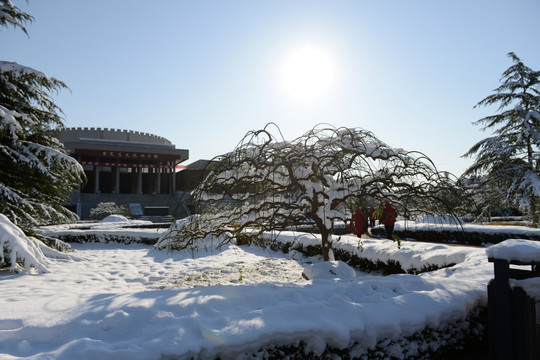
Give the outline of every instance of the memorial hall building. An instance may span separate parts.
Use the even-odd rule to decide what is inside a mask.
[[[173,195],[177,189],[176,178],[176,171],[189,157],[189,151],[184,149],[176,149],[175,145],[165,138],[151,134],[135,131],[100,128],[66,128],[57,133],[58,138],[65,146],[70,153],[82,166],[87,177],[87,183],[83,185],[77,195],[77,206],[85,205],[89,207],[100,201],[112,201],[118,203],[129,203],[134,202],[146,204],[152,204],[156,206],[169,206]]]

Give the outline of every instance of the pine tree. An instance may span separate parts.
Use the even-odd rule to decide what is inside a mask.
[[[61,205],[84,178],[83,170],[76,160],[69,156],[65,148],[55,136],[55,131],[63,127],[62,111],[54,102],[51,95],[67,87],[64,83],[41,72],[14,62],[0,61],[0,212],[28,235],[33,233],[33,227],[46,223],[73,220],[77,216]],[[28,14],[23,12],[8,0],[0,0],[0,26],[6,27],[10,25],[20,29],[26,33],[25,23],[34,19]],[[12,251],[9,241],[3,243],[0,253]]]
[[[59,111],[47,91],[53,91],[65,87],[64,83],[35,70],[10,62],[0,61],[0,210],[15,223],[25,228],[45,222],[73,219],[74,215],[60,205],[62,201],[66,200],[80,181],[83,173],[79,164],[68,155],[64,147],[54,136],[54,130],[63,126]]]
[[[518,207],[524,212],[529,214],[535,227],[538,223],[538,200],[540,196],[539,158],[540,134],[540,71],[534,71],[528,67],[513,53],[508,53],[514,64],[502,74],[500,86],[494,90],[494,94],[490,95],[479,102],[475,107],[498,104],[498,114],[488,116],[474,122],[475,125],[484,125],[483,130],[493,130],[494,135],[480,141],[471,148],[464,156],[469,157],[475,156],[475,162],[465,171],[464,176],[479,175],[484,179],[480,186],[500,189],[504,194],[506,205]]]

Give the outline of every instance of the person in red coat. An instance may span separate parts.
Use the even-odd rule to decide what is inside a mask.
[[[353,230],[353,233],[357,235],[359,237],[361,237],[364,232],[365,226],[367,219],[358,206],[356,206],[350,223],[349,228]]]
[[[393,235],[394,226],[396,219],[396,209],[391,206],[388,202],[386,202],[379,219],[379,223],[384,225],[385,226],[386,238],[392,240],[393,238],[392,233]]]
[[[372,206],[369,211],[369,227],[373,228],[375,225],[375,217],[374,212],[375,214],[375,210]]]

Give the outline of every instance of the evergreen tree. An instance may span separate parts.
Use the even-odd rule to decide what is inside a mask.
[[[74,215],[60,205],[62,201],[66,200],[79,183],[83,175],[82,167],[68,155],[64,147],[54,136],[54,130],[64,126],[58,112],[60,111],[47,93],[65,87],[62,82],[30,68],[10,62],[0,61],[0,211],[18,225],[28,229],[32,226],[46,222],[74,219]]]
[[[493,130],[494,135],[482,140],[473,146],[464,156],[469,157],[476,156],[475,161],[465,172],[463,176],[478,175],[482,177],[481,187],[497,189],[504,192],[504,198],[507,206],[514,206],[529,214],[535,227],[538,223],[538,199],[540,195],[539,159],[540,133],[540,71],[534,71],[528,67],[513,53],[508,54],[514,63],[502,74],[500,86],[494,90],[494,94],[490,95],[479,102],[475,107],[499,104],[498,113],[478,120],[474,124],[484,126],[483,130]]]
[[[485,182],[485,176],[463,176],[460,180],[460,184],[467,200],[465,204],[466,210],[464,211],[470,215],[474,216],[473,221],[478,222],[491,221],[492,213],[500,213],[504,208],[504,204],[506,203],[505,192],[501,192],[500,189],[505,187],[505,184],[500,184],[495,181]]]
[[[27,235],[33,233],[32,227],[46,223],[73,220],[77,216],[61,205],[84,178],[83,170],[76,160],[69,156],[65,148],[55,136],[55,131],[63,127],[62,114],[61,110],[54,102],[51,95],[67,87],[64,83],[41,72],[14,62],[0,61],[0,213],[4,215],[16,226],[22,229]],[[0,26],[19,28],[26,33],[25,23],[34,19],[28,14],[23,12],[8,0],[0,0]],[[7,261],[12,258],[11,267],[14,269],[13,258],[24,262],[28,259],[17,259],[14,240],[4,237],[0,251],[0,259]],[[6,251],[11,253],[10,257],[2,256]]]

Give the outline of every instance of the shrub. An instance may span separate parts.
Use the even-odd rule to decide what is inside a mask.
[[[130,212],[128,206],[124,204],[122,205],[118,205],[113,202],[100,202],[97,206],[91,209],[88,218],[92,220],[101,220],[110,215],[118,215],[129,216]]]

